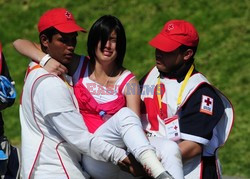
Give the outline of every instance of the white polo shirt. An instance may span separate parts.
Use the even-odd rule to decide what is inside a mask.
[[[37,68],[39,69],[32,70],[27,77],[24,85],[20,109],[20,116],[22,132],[22,177],[27,178],[85,178],[79,163],[80,159],[80,153],[86,154],[98,160],[105,161],[110,161],[116,164],[119,160],[123,160],[126,156],[125,151],[115,147],[94,136],[88,132],[81,115],[78,111],[77,104],[73,92],[68,85],[66,85],[64,81],[58,77],[50,74],[42,68]],[[32,62],[30,66],[35,66],[36,64]]]

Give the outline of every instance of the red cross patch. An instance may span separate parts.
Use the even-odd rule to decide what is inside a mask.
[[[173,24],[169,24],[168,27],[169,32],[170,31],[174,29],[174,25]]]
[[[71,13],[67,11],[65,13],[66,18],[69,19],[71,18]]]
[[[202,95],[202,99],[201,103],[200,112],[210,115],[213,115],[213,98],[210,97],[205,95]]]

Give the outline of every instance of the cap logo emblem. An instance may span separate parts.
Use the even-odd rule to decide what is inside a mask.
[[[169,24],[168,27],[169,32],[170,31],[174,29],[174,25],[173,24]]]
[[[67,19],[70,19],[71,17],[71,12],[70,14],[67,10],[65,13],[65,17],[66,15]]]

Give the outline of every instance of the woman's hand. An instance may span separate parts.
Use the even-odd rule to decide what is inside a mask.
[[[47,71],[53,74],[60,76],[60,75],[68,73],[68,71],[66,67],[54,59],[52,57],[45,65],[43,68]]]

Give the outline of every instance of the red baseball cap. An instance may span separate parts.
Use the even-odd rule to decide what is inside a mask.
[[[70,33],[79,31],[86,32],[86,30],[78,25],[77,25],[72,13],[70,13],[67,9],[61,8],[55,8],[45,12],[40,18],[38,25],[38,29],[39,33],[51,27],[53,27],[57,29],[59,31],[65,33]]]
[[[160,33],[153,38],[149,43],[152,46],[156,48],[166,52],[170,52],[178,48],[179,46],[184,45],[192,47],[197,46],[199,42],[199,38],[198,33],[195,28],[192,24],[186,21],[182,20],[171,20],[166,23]]]

